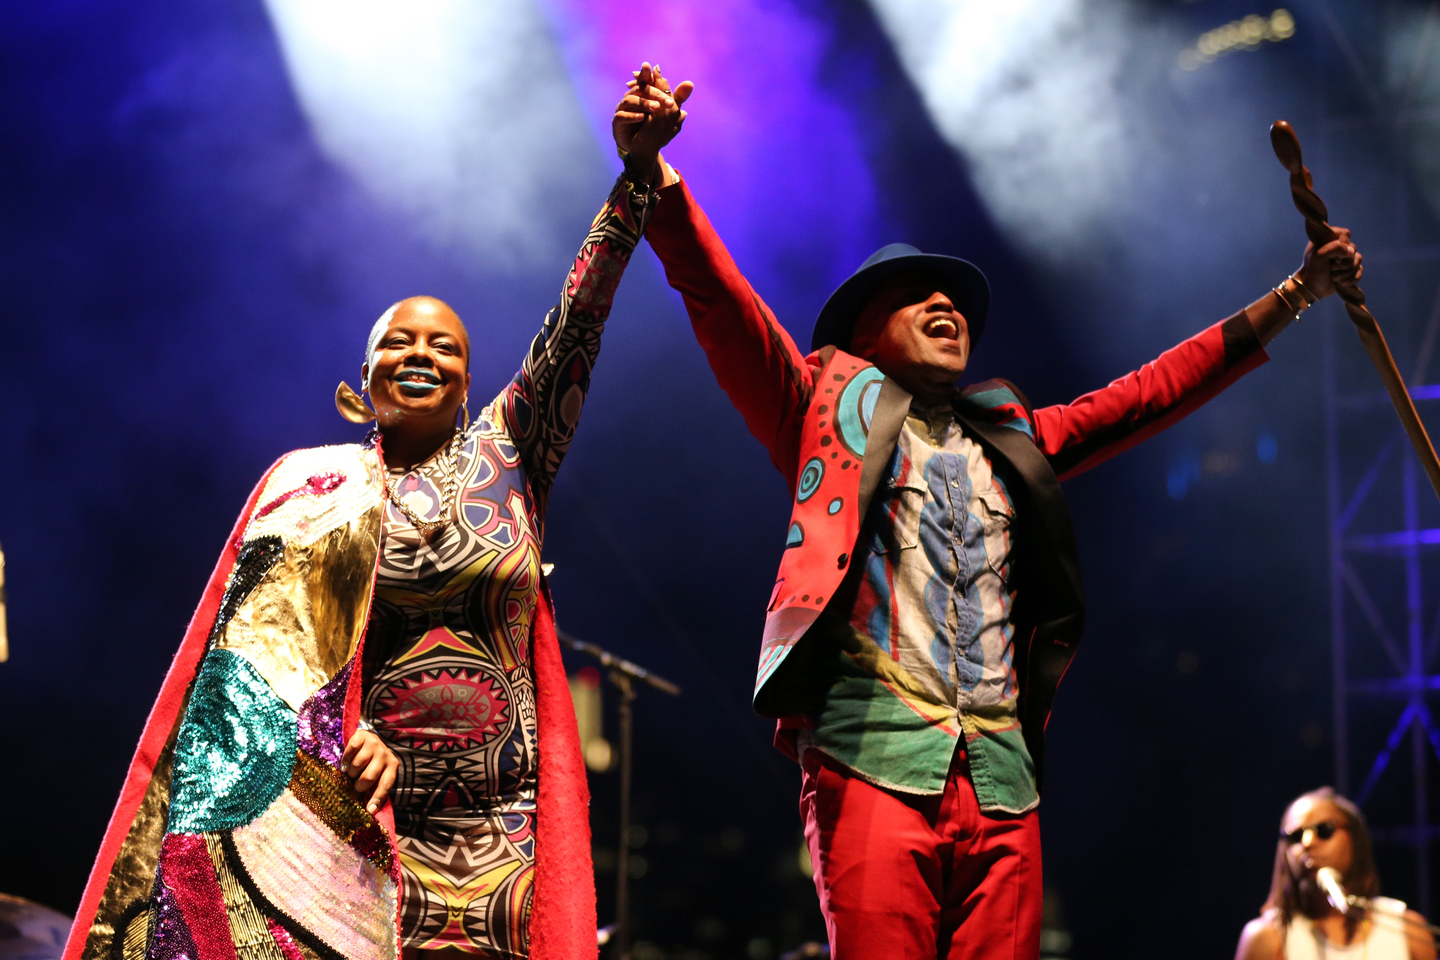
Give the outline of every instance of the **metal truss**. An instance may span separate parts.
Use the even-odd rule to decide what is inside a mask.
[[[1440,827],[1431,815],[1430,779],[1440,746],[1433,696],[1440,688],[1435,656],[1440,645],[1440,580],[1431,554],[1440,543],[1440,510],[1372,372],[1367,370],[1344,314],[1333,308],[1324,319],[1324,393],[1330,548],[1335,786],[1366,809],[1376,841],[1412,848],[1414,859],[1413,906],[1428,914],[1431,897],[1432,840],[1440,839]],[[1366,287],[1371,302],[1384,303],[1381,322],[1400,356],[1414,357],[1412,369],[1404,371],[1421,412],[1435,426],[1439,398],[1440,384],[1424,384],[1440,331],[1440,244],[1417,242],[1418,235],[1432,229],[1403,151],[1405,126],[1434,119],[1405,101],[1387,97],[1369,77],[1363,55],[1326,3],[1314,6],[1329,43],[1316,45],[1317,59],[1347,62],[1350,74],[1340,82],[1319,80],[1325,155],[1334,155],[1348,138],[1369,137],[1375,167],[1372,196],[1385,212],[1376,237],[1367,234]],[[1440,27],[1440,4],[1432,4],[1427,25]],[[1414,69],[1420,70],[1427,51],[1422,49]]]

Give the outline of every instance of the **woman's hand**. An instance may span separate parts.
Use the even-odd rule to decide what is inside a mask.
[[[617,147],[630,156],[630,162],[637,171],[659,174],[662,170],[659,153],[680,131],[688,113],[680,108],[694,90],[693,82],[685,81],[672,91],[667,79],[647,62],[642,64],[629,83],[626,95],[617,105],[612,123],[612,130]],[[661,177],[651,175],[651,183],[659,185]]]
[[[356,791],[366,803],[366,809],[374,815],[383,804],[395,782],[399,766],[399,760],[372,730],[357,730],[347,745],[342,760],[341,769],[351,780]]]
[[[1324,298],[1335,292],[1337,285],[1346,286],[1358,283],[1363,273],[1362,257],[1351,239],[1351,230],[1341,227],[1332,227],[1337,238],[1316,250],[1313,244],[1307,244],[1302,265],[1296,276],[1316,298]]]

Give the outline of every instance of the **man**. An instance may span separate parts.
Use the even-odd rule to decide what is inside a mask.
[[[803,355],[738,270],[679,175],[658,159],[659,204],[646,234],[686,307],[717,379],[789,483],[794,505],[778,576],[768,605],[754,700],[758,713],[778,719],[777,746],[802,763],[801,807],[834,957],[1036,957],[1042,895],[1038,819],[1044,727],[1055,691],[1080,639],[1084,599],[1068,510],[1059,484],[1179,420],[1266,359],[1262,347],[1313,301],[1360,277],[1360,258],[1344,230],[1271,293],[1129,375],[1068,405],[1035,410],[1015,386],[1000,380],[955,388],[985,327],[990,292],[981,271],[964,261],[893,243],[877,252],[830,297],[816,322],[810,355]],[[615,135],[623,155],[633,128],[654,112],[674,110],[690,93],[646,67],[616,111]]]
[[[1371,838],[1365,820],[1354,803],[1327,787],[1301,795],[1286,810],[1281,822],[1270,891],[1260,917],[1246,925],[1240,939],[1235,960],[1316,960],[1331,956],[1362,956],[1368,960],[1436,960],[1436,941],[1424,917],[1400,901],[1378,896],[1380,884],[1373,857]],[[1316,877],[1326,867],[1336,870],[1345,893],[1367,899],[1367,906],[1353,906],[1345,914],[1333,907]]]

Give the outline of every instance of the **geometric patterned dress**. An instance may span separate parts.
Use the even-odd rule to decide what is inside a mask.
[[[538,772],[535,680],[528,640],[541,589],[540,557],[544,504],[577,423],[614,291],[654,202],[654,193],[629,192],[623,178],[595,222],[565,282],[561,302],[550,313],[515,379],[469,425],[459,459],[460,491],[451,521],[426,537],[392,504],[387,504],[374,598],[366,640],[364,716],[402,762],[393,797],[402,876],[401,940],[405,946],[433,949],[452,946],[477,955],[510,958],[528,955],[528,919],[534,878],[536,799]],[[450,466],[448,447],[409,471],[391,471],[397,493],[418,516],[436,517]]]

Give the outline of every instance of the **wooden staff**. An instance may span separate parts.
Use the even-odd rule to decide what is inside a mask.
[[[1440,498],[1440,461],[1376,320],[1365,306],[1365,296],[1358,284],[1337,284],[1336,288],[1364,346],[1385,385],[1392,403],[1436,494]],[[1310,172],[1303,164],[1300,143],[1291,125],[1281,119],[1271,126],[1270,135],[1274,151],[1281,164],[1289,171],[1292,197],[1296,207],[1305,218],[1307,235],[1316,249],[1336,239],[1336,234],[1329,225],[1326,205],[1314,191]]]

